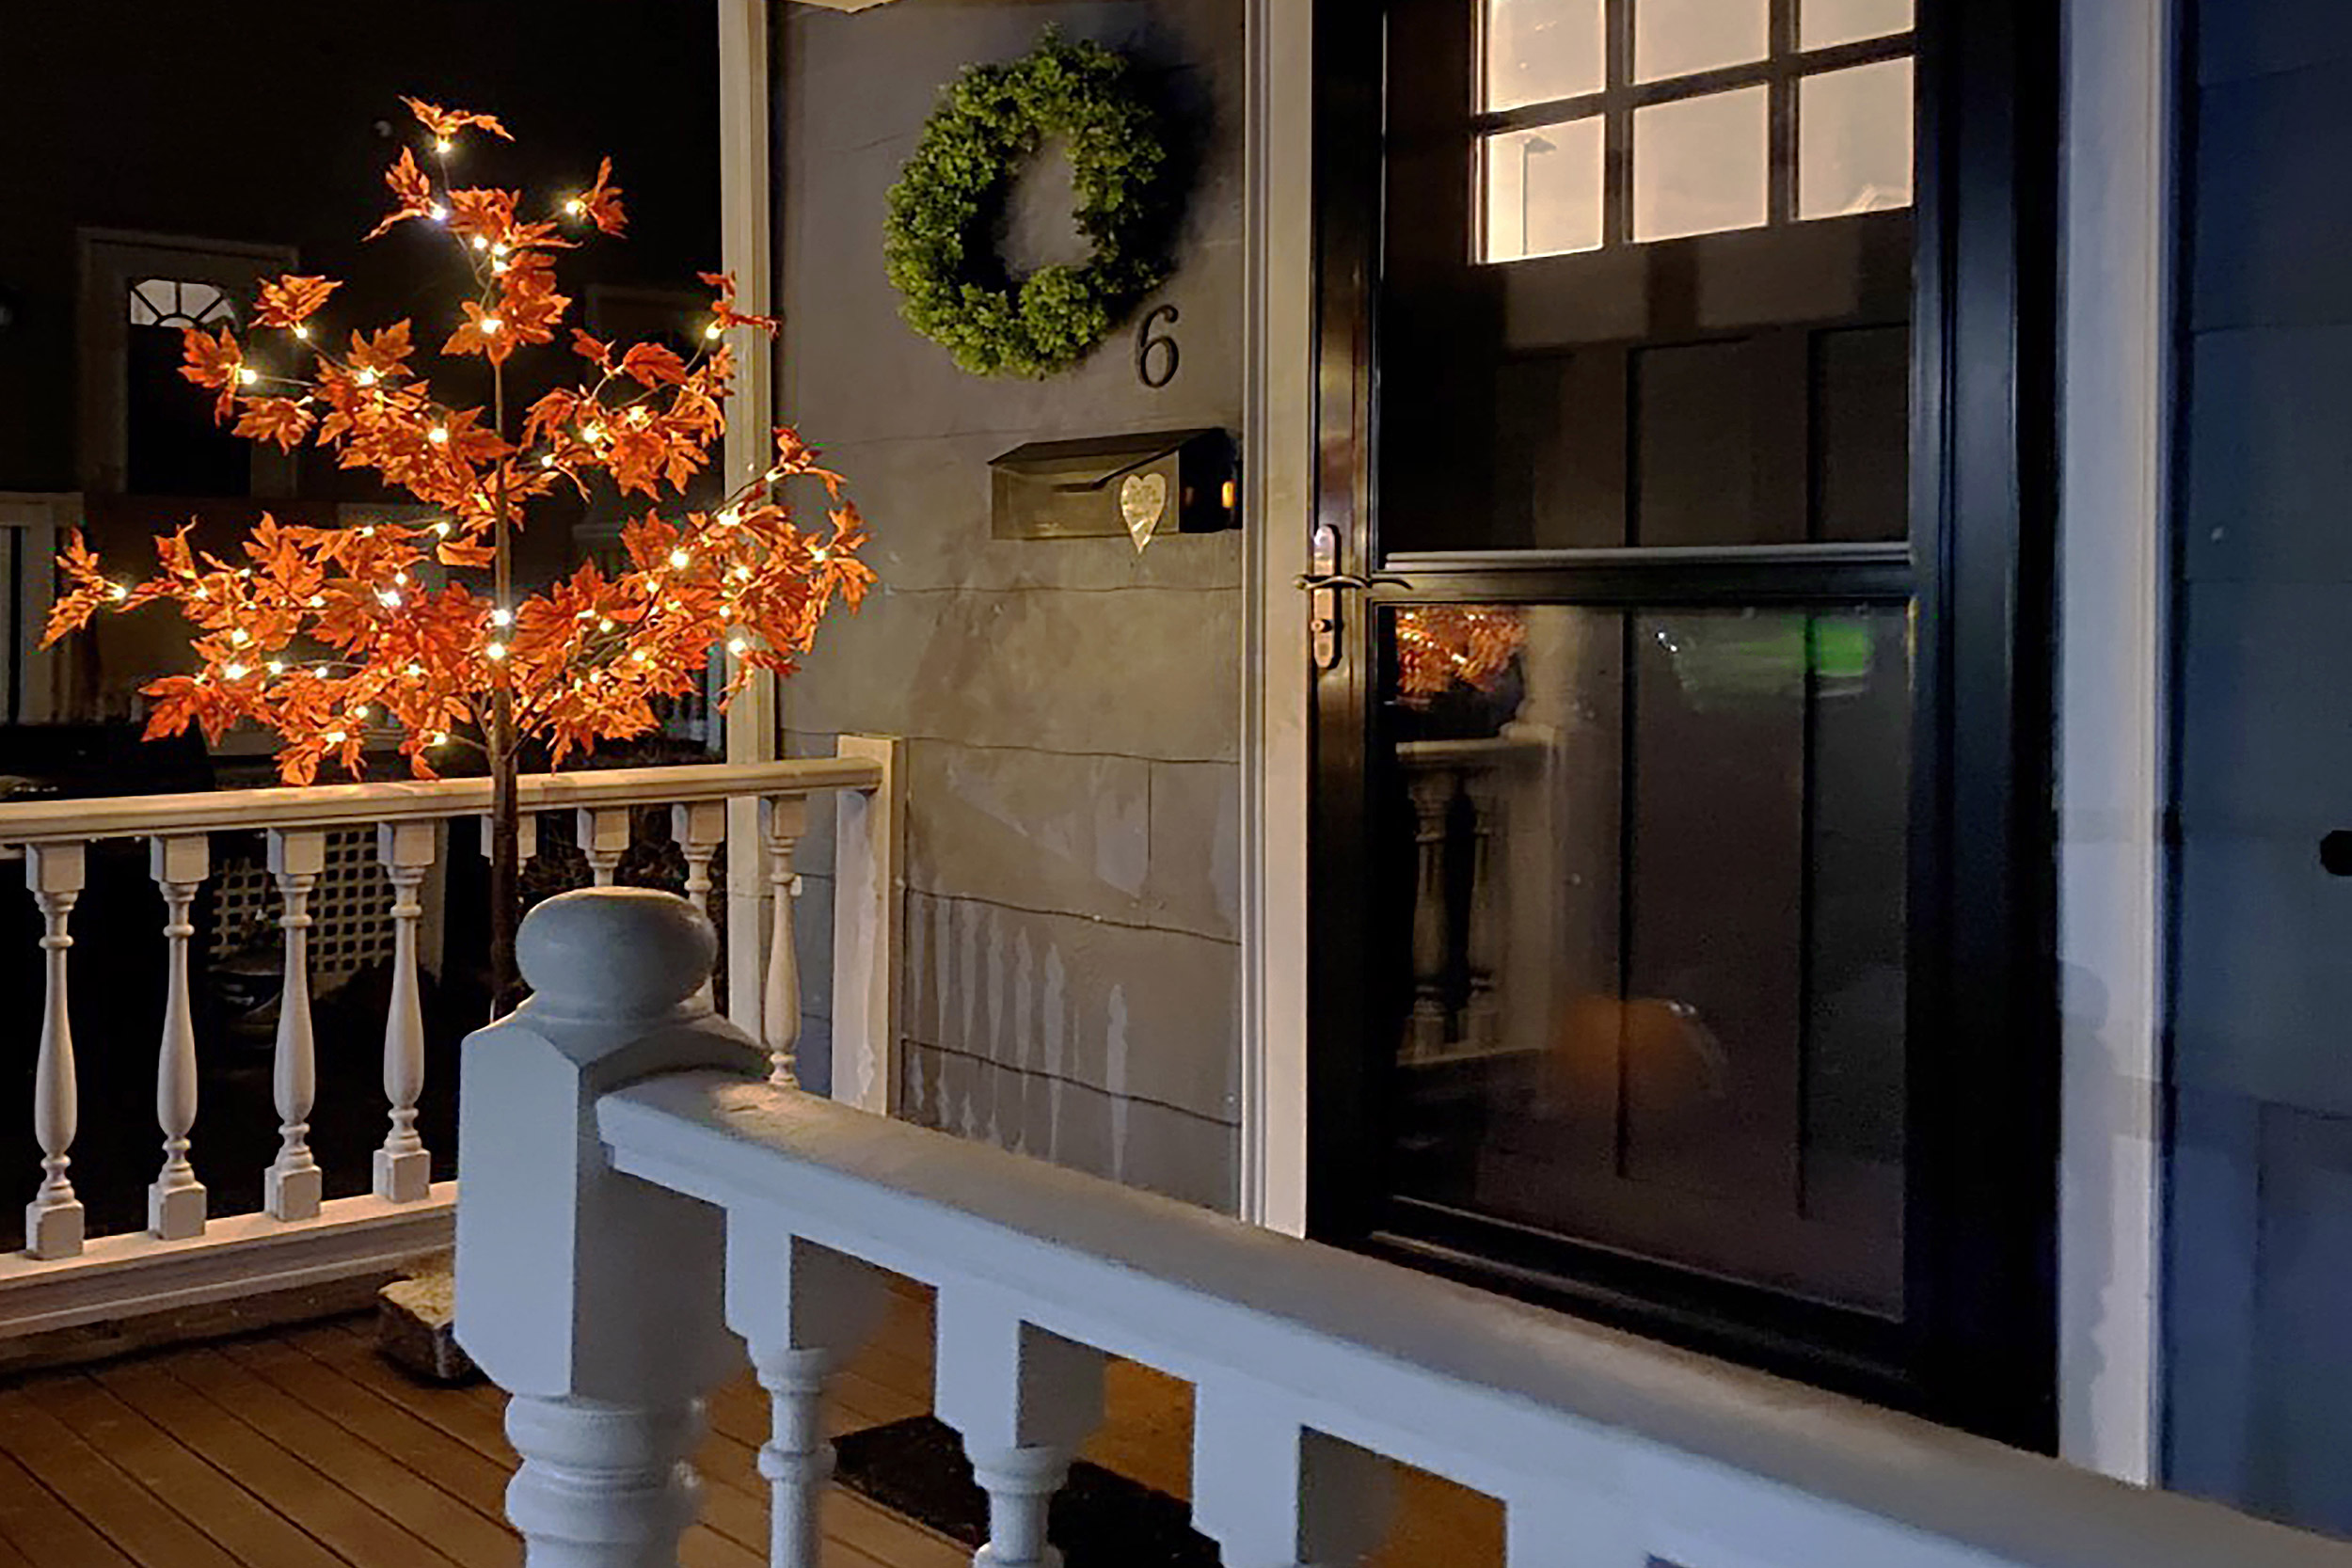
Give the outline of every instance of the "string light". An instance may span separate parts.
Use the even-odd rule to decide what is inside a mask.
[[[637,425],[643,425],[647,422],[649,416],[648,412],[644,406],[633,406],[628,411],[628,417],[630,423]]]
[[[363,368],[356,376],[357,384],[363,388],[371,388],[376,385],[379,378],[377,372],[372,369]]]
[[[488,251],[490,243],[485,237],[481,235],[474,235],[471,242],[473,248],[479,251]]]
[[[421,664],[411,663],[405,669],[405,674],[411,679],[421,677],[424,673],[424,669]]]
[[[574,197],[564,201],[563,210],[566,215],[577,218],[585,213],[585,205],[581,198]]]
[[[451,139],[445,136],[436,137],[435,148],[437,154],[446,157],[452,152],[453,145]]]
[[[432,526],[432,531],[437,536],[445,538],[452,532],[452,524],[445,519],[437,521]]]
[[[434,426],[428,432],[428,440],[435,445],[445,445],[450,438],[448,430],[442,426]]]
[[[354,711],[354,721],[364,722],[370,720],[372,716],[372,710],[369,706],[362,705]]]
[[[606,433],[603,426],[599,424],[591,424],[582,431],[582,437],[591,444],[603,440]]]
[[[512,626],[514,618],[511,610],[501,607],[493,610],[490,614],[490,621],[493,626],[502,628]]]
[[[739,657],[748,652],[749,648],[748,642],[744,638],[738,637],[730,640],[727,645],[729,652],[733,655]]]
[[[429,739],[428,744],[433,747],[439,747],[447,745],[451,738],[448,733],[444,731],[434,732]]]
[[[380,604],[389,609],[398,609],[403,602],[402,597],[396,591],[389,590],[378,591],[377,597]]]
[[[394,579],[395,583],[405,586],[409,581],[409,574],[405,570],[396,572]]]
[[[308,323],[296,323],[291,329],[293,334],[297,340],[308,341],[311,335],[311,330]]]
[[[109,591],[111,598],[118,602],[127,599],[132,592],[128,586],[120,583],[117,583],[112,585]]]
[[[230,641],[232,646],[242,647],[250,641],[250,634],[245,628],[239,627],[231,630],[230,634]]]
[[[675,569],[683,569],[690,564],[691,557],[686,549],[682,547],[673,549],[668,558],[670,566]]]
[[[598,622],[598,630],[603,633],[611,633],[614,628],[614,622],[609,618],[600,618]]]
[[[714,320],[706,326],[704,335],[707,340],[719,340],[723,334],[724,328],[722,323]]]
[[[248,672],[247,667],[241,663],[231,663],[223,667],[222,673],[227,680],[235,681],[243,679]]]
[[[487,315],[481,320],[481,330],[485,335],[495,335],[502,330],[503,325],[501,318]]]
[[[434,222],[445,222],[449,215],[449,209],[444,205],[437,202],[430,208],[430,216]]]
[[[347,732],[339,729],[326,732],[324,738],[327,745],[341,745],[346,742],[348,738]]]
[[[258,384],[261,378],[260,373],[249,366],[240,366],[238,372],[240,384],[249,387]]]
[[[631,656],[632,661],[641,664],[648,661],[649,656],[646,650],[643,648],[632,650]]]
[[[485,645],[485,652],[486,657],[493,661],[500,661],[505,659],[508,649],[503,641],[492,641]]]
[[[282,660],[272,659],[264,666],[271,676],[281,676],[285,672],[286,666]]]
[[[495,257],[503,257],[509,253],[509,246],[502,242],[497,242],[490,245],[490,253]]]
[[[540,467],[544,469],[554,469],[557,466],[557,458],[551,453],[541,456]]]

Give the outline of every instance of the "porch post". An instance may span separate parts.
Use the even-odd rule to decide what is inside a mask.
[[[526,1542],[526,1568],[676,1568],[678,1541],[694,1517],[699,1488],[689,1461],[704,1432],[700,1396],[741,1364],[723,1314],[723,1219],[715,1209],[610,1171],[596,1129],[595,1101],[609,1087],[655,1073],[705,1069],[763,1077],[766,1058],[755,1042],[713,1016],[704,985],[716,951],[710,923],[687,901],[648,890],[602,888],[570,894],[540,905],[524,923],[517,946],[521,970],[535,994],[511,1016],[468,1037],[461,1063],[461,1154],[466,1194],[458,1213],[457,1336],[469,1354],[512,1397],[506,1430],[523,1462],[507,1493],[507,1514]]]
[[[737,277],[739,307],[749,314],[771,314],[771,36],[770,0],[718,0],[723,267]],[[726,840],[727,1017],[750,1032],[761,1028],[764,987],[761,964],[769,923],[757,800],[744,799],[727,802]],[[737,386],[723,449],[723,474],[730,491],[763,470],[771,460],[776,356],[772,347],[747,337],[740,344]],[[780,715],[774,678],[763,671],[736,697],[723,721],[726,762],[739,765],[777,760]]]

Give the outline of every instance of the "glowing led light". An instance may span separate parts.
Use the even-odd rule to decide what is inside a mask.
[[[744,655],[749,650],[749,644],[745,639],[739,637],[730,640],[727,645],[730,653],[738,657]]]
[[[563,209],[566,215],[577,217],[585,212],[585,204],[580,198],[574,197],[565,200]]]
[[[487,251],[490,244],[485,236],[477,235],[472,238],[471,244],[476,251]]]
[[[752,570],[748,566],[739,564],[733,569],[731,576],[739,581],[749,581],[753,576]]]
[[[269,674],[274,676],[282,675],[287,668],[283,661],[274,659],[267,662],[265,667]]]
[[[232,629],[230,634],[230,641],[232,645],[242,647],[250,641],[250,633],[241,627]]]
[[[598,622],[598,631],[608,633],[614,629],[614,623],[609,618],[600,618]]]
[[[640,648],[632,651],[632,662],[643,663],[648,661],[649,656],[646,650]]]
[[[428,438],[433,444],[439,445],[446,444],[450,438],[449,432],[445,427],[434,426],[428,432]]]
[[[397,592],[390,590],[378,591],[377,597],[380,604],[387,608],[395,609],[399,608],[403,602],[402,597]]]
[[[706,326],[704,334],[707,340],[717,340],[723,336],[724,329],[723,325],[717,321],[713,321]]]
[[[436,137],[435,148],[437,153],[445,156],[453,150],[453,143],[451,139],[445,136]]]
[[[130,587],[117,582],[111,586],[109,591],[111,598],[117,601],[120,601],[128,598],[131,592]]]
[[[432,531],[437,536],[446,537],[452,532],[452,525],[446,520],[438,520],[432,525]]]
[[[241,366],[238,372],[238,376],[241,384],[249,387],[257,384],[261,378],[259,372],[248,366]]]
[[[423,667],[420,664],[412,663],[405,667],[405,673],[410,678],[416,678],[421,676],[424,673]]]
[[[493,641],[486,644],[485,651],[486,657],[493,661],[503,660],[506,657],[508,649],[502,641]]]
[[[293,335],[299,340],[308,341],[311,335],[311,330],[308,323],[297,323],[292,328]]]
[[[504,608],[493,609],[490,614],[490,621],[493,626],[502,628],[512,625],[514,618],[512,611]]]
[[[345,743],[348,738],[346,732],[342,730],[334,730],[326,733],[324,738],[328,745],[340,745]]]
[[[691,558],[689,552],[682,548],[677,548],[669,553],[669,564],[675,569],[683,569],[690,563]]]
[[[585,440],[591,443],[598,442],[604,438],[606,432],[600,424],[593,424],[582,430],[582,436]]]
[[[242,680],[248,672],[247,667],[241,663],[231,663],[223,667],[222,674],[228,679],[233,681]]]
[[[354,720],[364,722],[372,718],[372,709],[364,705],[355,709]]]
[[[500,317],[491,316],[483,318],[480,330],[485,335],[495,335],[503,329],[503,322]]]
[[[394,580],[396,584],[405,585],[409,582],[409,575],[405,569],[396,573]]]
[[[379,378],[377,372],[371,369],[362,369],[355,379],[359,387],[366,388],[375,386]]]
[[[557,466],[557,458],[552,454],[546,454],[540,460],[540,465],[543,469],[554,469]]]
[[[630,423],[640,425],[646,423],[649,417],[648,411],[640,405],[629,409],[628,417]]]
[[[490,253],[495,257],[503,257],[509,253],[509,246],[501,242],[493,244],[490,247]]]
[[[435,732],[430,738],[428,744],[435,747],[447,745],[451,739],[447,732]]]
[[[373,537],[375,531],[374,525],[364,525],[358,531],[362,538]]]
[[[450,214],[446,206],[437,202],[430,208],[430,217],[437,222],[445,222]]]
[[[732,527],[740,521],[740,515],[737,510],[730,508],[720,512],[715,520],[721,527]]]
[[[323,608],[326,602],[324,594],[314,594],[306,601],[308,607],[313,609]]]

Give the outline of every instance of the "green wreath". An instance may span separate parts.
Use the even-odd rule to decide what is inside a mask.
[[[1009,64],[970,66],[948,87],[890,197],[885,234],[886,269],[909,325],[946,348],[960,367],[975,374],[1048,377],[1083,360],[1167,272],[1153,251],[1160,182],[1169,159],[1155,116],[1135,91],[1122,57],[1095,43],[1067,41],[1050,30],[1030,55]],[[1077,195],[1076,227],[1092,243],[1091,256],[1080,265],[1048,265],[1017,281],[998,278],[985,224],[1012,179],[1051,135],[1066,139]]]

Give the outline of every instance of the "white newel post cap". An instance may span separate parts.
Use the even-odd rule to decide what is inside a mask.
[[[517,959],[535,994],[511,1016],[468,1037],[462,1053],[456,1328],[459,1341],[495,1382],[514,1394],[633,1403],[692,1397],[735,1369],[740,1354],[723,1319],[723,1216],[711,1207],[612,1172],[596,1129],[596,1101],[607,1090],[661,1072],[719,1069],[760,1081],[769,1069],[764,1048],[714,1014],[703,990],[718,949],[708,920],[685,899],[651,890],[598,888],[564,895],[535,907],[518,933]]]
[[[533,991],[532,1006],[552,1017],[603,1022],[659,1019],[697,995],[716,962],[718,943],[710,922],[689,901],[654,889],[594,888],[567,893],[547,900],[531,911],[517,937],[516,954],[520,972]]]

